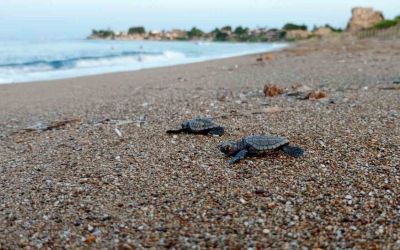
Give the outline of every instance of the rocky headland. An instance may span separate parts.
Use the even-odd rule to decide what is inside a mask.
[[[352,9],[352,16],[345,30],[339,28],[335,28],[327,24],[320,27],[314,26],[311,30],[305,25],[301,25],[288,23],[281,28],[265,28],[261,27],[252,29],[240,26],[234,28],[230,26],[225,26],[221,28],[216,28],[210,32],[206,32],[196,27],[189,30],[173,29],[169,31],[147,30],[141,26],[132,27],[127,31],[115,31],[110,29],[104,30],[93,30],[88,39],[125,40],[178,41],[220,41],[243,42],[265,42],[302,40],[317,37],[330,36],[344,32],[349,33],[356,33],[364,30],[379,29],[386,29],[400,24],[400,15],[392,20],[387,20],[380,11],[376,11],[370,8],[357,7]]]

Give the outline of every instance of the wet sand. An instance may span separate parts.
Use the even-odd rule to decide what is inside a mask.
[[[178,66],[29,84],[0,85],[0,248],[11,249],[27,247],[76,248],[192,248],[322,248],[393,249],[400,248],[400,196],[400,89],[392,82],[400,78],[400,46],[397,40],[339,40],[303,42],[281,52],[277,52],[263,62],[257,62],[258,55],[253,55]],[[297,159],[278,153],[244,160],[232,167],[227,164],[228,159],[219,152],[218,145],[225,140],[237,139],[248,134],[263,134],[284,136],[306,150],[305,156]],[[182,120],[198,116],[212,117],[227,130],[222,137],[185,135],[169,136],[164,131],[179,125]],[[265,84],[275,84],[290,92],[299,85],[326,92],[329,97],[317,100],[303,100],[285,94],[266,98],[262,92]],[[51,130],[25,129],[31,126],[42,127],[51,122],[71,118],[80,120]]]

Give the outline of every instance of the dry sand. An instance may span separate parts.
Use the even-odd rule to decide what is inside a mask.
[[[108,248],[119,247],[123,249],[148,248],[260,248],[313,249],[317,248],[400,249],[400,165],[400,90],[392,82],[400,77],[400,45],[398,40],[340,40],[327,42],[307,42],[273,55],[265,62],[257,62],[254,55],[179,66],[39,83],[6,85],[0,87],[0,248]],[[285,136],[306,150],[304,158],[296,159],[280,154],[273,154],[263,158],[250,158],[230,167],[217,147],[221,141],[240,137],[252,133]],[[169,136],[164,131],[179,124],[182,120],[197,116],[210,116],[226,127],[226,134],[221,137],[183,135]],[[314,100],[301,100],[284,95],[265,97],[262,92],[264,84],[275,84],[288,90],[299,84],[328,92],[328,99]],[[80,121],[46,131],[29,131],[24,128],[67,118],[79,118]]]

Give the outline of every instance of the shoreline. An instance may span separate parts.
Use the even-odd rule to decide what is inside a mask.
[[[83,81],[88,78],[96,77],[109,76],[116,76],[116,77],[120,74],[128,73],[132,73],[140,71],[144,71],[161,69],[165,69],[194,64],[199,64],[216,61],[219,61],[227,59],[233,59],[243,57],[252,56],[256,56],[262,54],[268,53],[274,51],[265,51],[267,52],[254,53],[242,55],[230,56],[223,58],[207,59],[200,61],[169,65],[161,66],[157,66],[153,67],[122,71],[112,72],[108,72],[90,75],[84,75],[72,77],[62,78],[56,79],[40,80],[25,82],[4,83],[0,83],[0,89],[2,86],[17,85],[42,84],[50,84],[53,82],[73,80],[73,81],[77,80],[81,80]]]
[[[398,40],[345,38],[298,42],[295,46],[276,52],[261,62],[257,61],[259,54],[174,66],[26,84],[0,85],[0,183],[2,187],[0,211],[0,248],[10,246],[38,248],[190,248],[259,248],[263,249],[316,248],[399,248],[399,229],[393,226],[399,221],[398,212],[400,131],[399,86],[394,83],[399,77],[400,57]],[[291,144],[304,148],[306,156],[296,159],[278,153],[246,159],[235,165],[227,165],[228,159],[217,149],[224,140],[237,140],[249,134],[264,134],[287,137]],[[172,137],[164,132],[187,119],[198,116],[215,118],[215,122],[225,128],[226,133],[220,137],[180,134]],[[285,94],[266,98],[263,92],[265,84],[281,87]],[[302,90],[323,92],[328,97],[320,99],[305,98],[293,92]],[[37,129],[46,124],[53,124],[66,119],[72,122],[46,130]]]
[[[17,73],[20,67],[25,67],[27,63],[11,65],[16,72],[14,75],[7,76],[7,71],[5,71],[5,78],[4,82],[0,82],[0,85],[6,84],[27,83],[67,79],[88,76],[101,75],[111,73],[128,72],[154,68],[165,67],[222,59],[259,53],[260,54],[281,50],[289,46],[289,43],[270,42],[272,43],[254,43],[254,48],[245,46],[251,43],[226,43],[228,50],[216,55],[212,54],[208,55],[204,54],[195,56],[186,54],[185,44],[198,44],[194,42],[182,42],[182,47],[176,47],[176,42],[172,41],[171,48],[162,48],[160,53],[152,53],[145,51],[141,51],[143,46],[148,46],[152,50],[153,43],[167,43],[163,41],[144,41],[139,48],[129,47],[132,54],[128,59],[124,52],[118,56],[118,52],[113,56],[108,55],[88,57],[81,57],[77,56],[70,58],[45,61],[41,62],[49,67],[56,67],[51,70],[36,68],[40,66],[37,61],[32,61],[33,65],[28,65],[38,71],[22,72],[22,76],[18,81]],[[230,47],[234,44],[245,47],[237,47],[243,52],[235,52]],[[96,68],[93,64],[91,67],[79,66],[81,63],[98,64]],[[219,46],[220,42],[211,42],[210,45]],[[129,63],[125,66],[122,61],[130,59]],[[6,82],[7,77],[14,80],[14,82]],[[109,44],[113,50],[115,44]],[[62,42],[76,42],[74,41],[59,41]],[[72,67],[68,64],[75,63]],[[109,63],[108,67],[103,63]],[[67,64],[65,70],[63,65]],[[83,40],[79,42],[88,41],[89,40]],[[117,42],[116,47],[119,41],[111,41]]]
[[[259,57],[266,54],[272,53],[276,53],[286,48],[289,48],[289,46],[274,50],[269,50],[262,52],[252,53],[240,55],[230,55],[223,57],[214,58],[206,59],[202,59],[198,61],[180,63],[176,64],[160,66],[149,67],[137,69],[122,71],[111,72],[107,72],[90,75],[85,75],[75,76],[64,78],[60,78],[44,80],[39,80],[23,82],[4,83],[0,83],[0,87],[6,85],[31,84],[49,83],[58,81],[67,80],[75,80],[83,78],[99,77],[103,76],[112,75],[116,75],[123,73],[132,73],[140,71],[152,70],[155,69],[170,68],[188,65],[195,64],[200,64],[210,62],[220,61],[224,60],[235,59],[243,57]]]

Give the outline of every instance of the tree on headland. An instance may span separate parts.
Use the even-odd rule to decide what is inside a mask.
[[[135,26],[137,27],[133,27],[129,28],[128,33],[129,34],[144,34],[146,32],[144,27],[140,26]]]
[[[223,27],[222,26],[221,31],[226,32],[232,32],[232,27],[228,25]]]
[[[201,30],[195,27],[194,27],[189,31],[187,33],[188,37],[191,38],[198,38],[203,36],[204,34],[205,33]]]
[[[306,25],[299,25],[291,23],[288,23],[284,25],[282,29],[287,31],[290,30],[306,30],[308,29]]]
[[[217,41],[227,41],[229,35],[225,32],[222,30],[218,28],[217,28],[212,31],[212,32],[214,35],[214,40]]]
[[[240,26],[236,27],[234,31],[233,30],[235,40],[240,41],[249,41],[250,29],[246,27],[247,28],[241,27],[243,26]]]
[[[249,28],[243,28],[242,26],[238,26],[234,31],[235,35],[240,36],[247,35],[249,32]]]
[[[111,30],[110,29],[106,30],[97,30],[93,29],[92,32],[92,36],[94,36],[102,38],[106,38],[115,36],[115,33]]]

